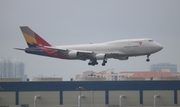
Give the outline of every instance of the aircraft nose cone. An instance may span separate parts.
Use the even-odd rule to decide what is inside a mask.
[[[157,43],[157,48],[159,51],[163,49],[163,46],[161,44]]]
[[[163,46],[159,44],[159,50],[162,50],[163,48]]]

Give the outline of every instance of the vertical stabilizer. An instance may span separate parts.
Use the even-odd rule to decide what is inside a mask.
[[[36,33],[28,27],[26,26],[21,26],[20,28],[24,37],[26,41],[28,46],[30,47],[45,46],[52,46],[42,38]]]

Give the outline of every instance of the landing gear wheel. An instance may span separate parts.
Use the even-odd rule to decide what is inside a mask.
[[[94,63],[90,60],[88,64],[88,65],[92,65]]]
[[[107,64],[107,59],[104,59],[102,65],[103,66],[105,66],[106,62]]]
[[[105,63],[102,63],[102,66],[105,66]]]
[[[97,60],[90,60],[88,64],[88,65],[92,65],[93,66],[98,65],[98,64]]]
[[[151,59],[146,59],[147,62],[151,61],[149,60]]]

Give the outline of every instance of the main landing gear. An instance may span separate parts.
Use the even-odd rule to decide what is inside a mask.
[[[93,66],[98,65],[98,64],[97,60],[90,60],[88,64],[88,65],[92,65]],[[106,62],[107,64],[107,59],[104,59],[102,65],[103,66],[105,66]]]
[[[151,55],[147,55],[147,57],[146,61],[149,62],[150,61],[149,56]]]
[[[104,59],[102,65],[103,66],[105,66],[106,62],[107,64],[107,59]]]
[[[92,65],[93,66],[98,65],[98,64],[97,60],[90,60],[88,64],[88,65]]]

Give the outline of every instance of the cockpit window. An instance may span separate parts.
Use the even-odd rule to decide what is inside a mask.
[[[149,40],[149,42],[153,42],[153,40]]]

